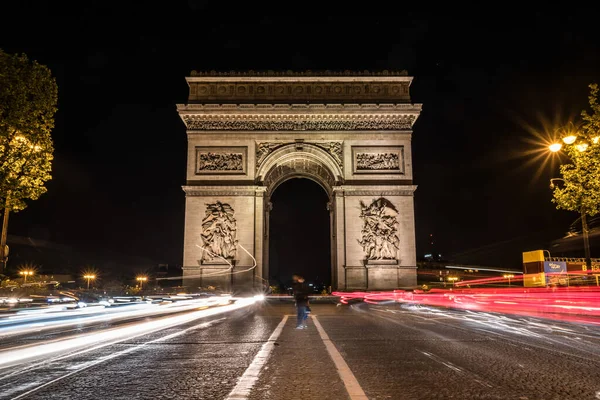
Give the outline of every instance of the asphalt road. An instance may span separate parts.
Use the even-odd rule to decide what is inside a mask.
[[[354,304],[350,306],[337,306],[333,304],[314,304],[308,329],[296,331],[293,303],[278,301],[269,301],[241,309],[194,320],[118,341],[52,354],[22,364],[0,368],[0,398],[61,399],[336,399],[600,399],[600,326],[555,322],[542,319],[411,306]],[[59,335],[52,335],[52,343],[59,342]]]

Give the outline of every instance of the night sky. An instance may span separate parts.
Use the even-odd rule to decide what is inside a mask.
[[[55,149],[53,180],[47,184],[48,192],[20,213],[11,215],[9,234],[43,240],[101,258],[139,257],[151,263],[182,263],[186,150],[185,128],[176,111],[176,104],[187,102],[188,89],[185,78],[193,70],[406,70],[414,77],[411,92],[414,103],[423,103],[423,112],[414,127],[413,146],[417,248],[419,256],[432,251],[457,262],[520,267],[521,251],[547,247],[550,241],[561,237],[578,215],[554,209],[547,179],[558,175],[558,166],[531,153],[544,147],[542,138],[587,106],[588,83],[600,82],[600,42],[594,13],[569,14],[567,9],[555,14],[523,12],[433,14],[374,9],[359,16],[338,15],[339,10],[308,10],[258,9],[255,2],[239,8],[226,2],[164,1],[161,6],[89,1],[59,8],[52,2],[5,2],[1,5],[0,48],[10,53],[22,52],[52,69],[60,90],[54,135]],[[600,255],[592,246],[592,257]]]

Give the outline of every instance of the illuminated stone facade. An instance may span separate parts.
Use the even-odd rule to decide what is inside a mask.
[[[194,73],[186,79],[190,88],[188,104],[178,106],[178,111],[187,128],[188,144],[187,184],[183,187],[186,197],[184,260],[184,285],[193,290],[211,285],[226,289],[259,285],[268,274],[270,196],[281,182],[298,177],[312,179],[324,188],[329,197],[331,236],[331,275],[333,288],[339,290],[380,290],[416,286],[416,262],[413,197],[416,188],[413,184],[411,148],[412,126],[420,114],[421,106],[410,102],[409,88],[413,78],[403,73],[226,73]]]

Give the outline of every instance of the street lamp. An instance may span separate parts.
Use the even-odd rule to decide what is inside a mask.
[[[95,275],[91,274],[87,274],[82,277],[87,280],[87,288],[89,291],[90,284],[90,280],[94,280],[96,277]]]
[[[447,280],[453,282],[453,286],[455,286],[455,282],[459,279],[457,278],[459,277],[451,276],[447,278]]]
[[[510,288],[511,282],[511,278],[514,278],[514,274],[505,274],[502,276],[506,279],[508,279],[508,285]]]
[[[24,283],[27,283],[27,278],[28,276],[32,276],[34,275],[34,271],[32,270],[23,270],[19,272],[19,274],[24,276]]]
[[[145,276],[139,276],[135,278],[139,283],[140,287],[140,291],[143,287],[143,282],[145,282],[149,279]]]
[[[552,143],[548,149],[555,154],[563,148],[570,157],[572,164],[562,165],[560,170],[563,177],[550,179],[550,189],[556,188],[555,182],[561,181],[565,184],[564,188],[554,192],[554,200],[559,208],[579,212],[581,216],[582,233],[586,267],[591,270],[591,260],[589,238],[589,231],[587,221],[587,214],[593,215],[597,210],[597,182],[599,171],[596,161],[599,149],[600,136],[586,125],[582,130],[577,130],[571,122],[569,128],[562,134],[562,143],[558,142]]]

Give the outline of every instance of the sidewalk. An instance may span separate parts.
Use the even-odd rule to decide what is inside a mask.
[[[323,341],[319,335],[312,318],[307,319],[308,329],[296,330],[296,315],[290,315],[279,337],[267,363],[250,394],[249,399],[254,400],[329,400],[342,400],[349,399],[347,391],[327,350]],[[314,315],[318,315],[319,305],[311,305]]]

